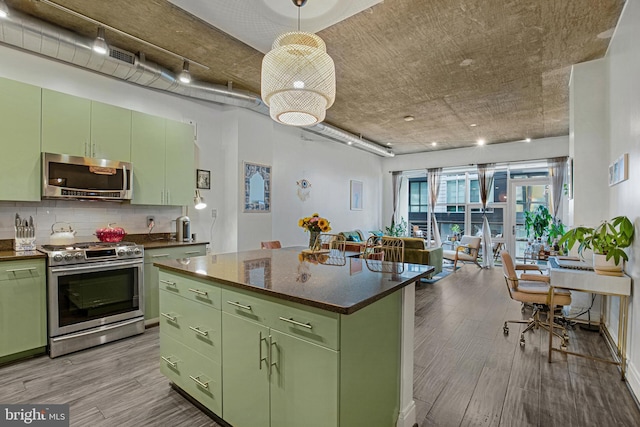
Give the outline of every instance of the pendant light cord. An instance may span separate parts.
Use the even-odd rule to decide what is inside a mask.
[[[297,27],[297,31],[300,32],[300,11],[301,7],[298,7],[298,16]]]

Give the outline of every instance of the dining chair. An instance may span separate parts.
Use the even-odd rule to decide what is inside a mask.
[[[329,251],[330,256],[340,256],[344,257],[345,250],[346,244],[346,240],[345,236],[340,234],[320,233],[317,237],[314,245],[313,246],[314,249],[320,251]]]

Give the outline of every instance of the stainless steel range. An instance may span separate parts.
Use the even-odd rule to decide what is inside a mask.
[[[37,249],[47,254],[48,317],[49,354],[52,358],[72,352],[144,332],[143,292],[144,274],[144,250],[142,246],[127,242],[110,243],[90,242],[63,246],[45,245]]]

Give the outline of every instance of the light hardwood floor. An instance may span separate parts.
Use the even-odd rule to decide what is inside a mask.
[[[432,285],[422,284],[416,290],[415,370],[414,393],[420,426],[570,426],[583,427],[640,426],[640,412],[614,366],[573,357],[554,356],[555,363],[547,364],[546,335],[538,331],[527,334],[525,348],[519,348],[519,325],[511,325],[509,336],[503,335],[502,326],[505,319],[522,318],[519,304],[509,299],[500,269],[482,270],[473,265],[468,265]],[[159,373],[158,328],[152,328],[139,336],[54,359],[40,357],[0,368],[0,403],[70,403],[71,426],[176,426],[219,426],[169,387],[168,380]],[[607,355],[607,348],[599,335],[578,330],[570,332],[570,347],[596,355]]]

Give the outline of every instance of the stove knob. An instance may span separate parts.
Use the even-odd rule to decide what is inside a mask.
[[[83,254],[80,252],[76,252],[78,253],[75,253],[74,257],[78,260],[82,259],[83,258]]]
[[[126,250],[124,249],[120,249],[118,252],[118,256],[125,256],[126,254]]]
[[[65,261],[71,261],[73,259],[73,255],[69,253],[67,254],[65,254],[64,257]]]
[[[135,248],[133,252],[134,252],[135,255],[140,255],[142,251],[141,252],[140,248]]]
[[[134,253],[133,252],[131,249],[127,249],[126,254],[130,256]]]
[[[57,262],[59,262],[63,260],[63,256],[60,254],[56,254],[53,256],[53,260]]]

